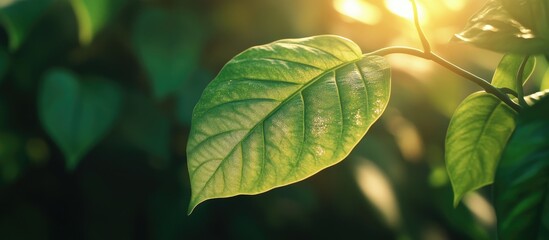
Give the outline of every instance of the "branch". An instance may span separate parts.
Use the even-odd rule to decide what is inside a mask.
[[[517,73],[516,80],[517,91],[518,99],[520,106],[525,107],[529,106],[528,105],[525,100],[524,97],[523,83],[523,79],[525,68],[530,56],[526,55],[524,58]]]

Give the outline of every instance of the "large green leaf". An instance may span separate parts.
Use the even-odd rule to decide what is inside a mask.
[[[498,234],[501,239],[549,239],[549,98],[545,97],[530,108],[523,111],[519,116],[516,130],[504,151],[495,177],[494,188],[495,207],[498,219]]]
[[[74,169],[83,155],[95,145],[111,128],[118,114],[121,102],[121,94],[119,88],[111,82],[100,79],[91,79],[87,81],[79,81],[74,74],[64,70],[52,70],[45,77],[39,93],[38,102],[39,117],[45,130],[64,153],[67,163],[67,168],[70,170]]]
[[[197,21],[197,17],[189,13],[165,10],[161,9],[147,9],[138,18],[134,27],[133,36],[133,42],[137,55],[147,71],[152,84],[154,94],[157,99],[161,99],[172,93],[179,91],[183,84],[187,82],[196,69],[202,46],[202,31]]]
[[[493,78],[491,83],[496,87],[501,88],[507,88],[513,90],[514,92],[518,92],[516,81],[518,71],[522,63],[525,56],[521,55],[513,54],[508,54],[503,57],[495,71]],[[534,57],[530,57],[524,69],[523,79],[523,83],[526,82],[533,72],[536,61]]]
[[[79,37],[81,44],[85,45],[90,44],[94,37],[113,17],[121,8],[125,4],[126,0],[70,0],[72,6],[78,21],[79,29]]]
[[[18,48],[31,30],[35,23],[47,8],[49,7],[53,0],[18,0],[20,1],[15,1],[8,5],[0,8],[0,23],[4,26],[9,37],[9,47],[12,51]]]
[[[389,99],[390,89],[390,69],[384,58],[377,56],[362,56],[360,48],[349,40],[335,36],[317,36],[308,38],[283,40],[248,49],[228,62],[219,74],[207,87],[193,112],[192,125],[187,147],[188,166],[192,190],[189,213],[200,203],[208,199],[234,196],[241,194],[256,194],[305,179],[323,169],[339,162],[346,157],[384,110]]]
[[[502,4],[506,11],[510,13],[511,16],[523,25],[528,29],[531,29],[533,34],[537,37],[543,39],[547,41],[549,40],[549,1],[545,0],[501,0]]]
[[[454,205],[457,205],[465,193],[479,188],[492,183],[495,171],[498,161],[505,146],[515,127],[515,122],[516,112],[493,95],[483,92],[479,92],[471,95],[462,102],[455,112],[451,120],[447,133],[445,147],[445,153],[446,165],[453,188],[454,192]]]
[[[530,54],[545,53],[549,52],[549,36],[545,35],[547,30],[529,28],[527,25],[514,17],[503,7],[502,0],[489,0],[487,4],[469,20],[464,30],[460,33],[455,35],[457,39],[466,42],[471,43],[479,47],[501,52],[508,52],[522,54]],[[526,0],[514,1],[511,5],[525,4],[529,4],[528,8],[534,8],[536,2],[542,2],[540,1]],[[542,19],[532,18],[531,21],[547,21],[547,18]],[[543,9],[540,11],[548,11]]]

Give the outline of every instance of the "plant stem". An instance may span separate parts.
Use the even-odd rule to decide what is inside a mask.
[[[526,55],[524,58],[517,73],[516,79],[517,93],[518,100],[521,107],[527,107],[528,105],[525,100],[524,97],[523,84],[523,80],[524,72],[525,68],[530,56]]]
[[[492,94],[498,98],[516,111],[520,111],[521,107],[509,98],[504,92],[490,84],[489,82],[455,65],[443,58],[431,52],[424,52],[418,49],[407,47],[387,47],[364,55],[377,55],[384,56],[390,54],[395,54],[395,53],[411,55],[425,59],[430,60],[442,66],[458,75],[463,77],[468,80],[473,82],[483,88],[487,92]]]
[[[421,27],[419,20],[419,16],[417,4],[415,0],[409,0],[411,1],[414,15],[414,24],[418,33],[418,35],[422,44],[423,48],[423,50],[425,53],[429,53],[431,52],[431,48],[429,42],[426,37]]]
[[[430,45],[420,25],[417,4],[415,0],[409,0],[412,4],[414,16],[414,24],[423,47],[423,51],[414,48],[404,47],[391,47],[382,49],[366,54],[367,55],[386,55],[396,53],[406,54],[415,56],[436,62],[436,63],[465,78],[466,79],[471,81],[483,88],[486,92],[491,93],[517,112],[521,111],[521,106],[527,106],[522,104],[520,105],[516,104],[506,93],[492,85],[487,81],[457,66],[443,58],[432,52]],[[528,58],[526,58],[521,66],[521,70],[519,70],[520,80],[519,97],[519,101],[525,101],[522,95],[522,75]]]

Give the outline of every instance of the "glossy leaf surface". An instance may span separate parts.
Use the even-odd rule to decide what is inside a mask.
[[[490,0],[484,7],[471,18],[461,33],[454,35],[459,40],[473,44],[479,47],[500,52],[508,52],[522,54],[530,54],[545,53],[549,52],[549,36],[545,35],[547,30],[537,29],[527,26],[531,22],[522,22],[509,13],[509,11],[503,5],[501,0]],[[539,4],[546,1],[536,0],[538,1],[519,0],[521,1],[513,1],[509,5],[510,8],[523,4],[529,4],[522,10],[518,10],[521,16],[528,14],[524,9],[533,9]],[[547,21],[547,18],[540,19],[536,18],[531,21]],[[546,8],[539,11],[548,11]]]
[[[243,194],[257,194],[302,180],[329,166],[336,164],[346,157],[384,110],[389,99],[390,89],[390,69],[384,58],[377,56],[363,56],[358,46],[349,40],[335,36],[317,36],[309,38],[283,40],[248,49],[228,62],[218,75],[207,87],[194,110],[191,131],[187,147],[188,167],[191,180],[192,196],[189,208],[189,213],[200,203],[208,199],[227,197]]]
[[[489,184],[493,182],[496,167],[502,152],[515,127],[515,122],[516,112],[506,105],[493,95],[483,92],[479,92],[471,95],[463,101],[461,105],[457,108],[451,120],[447,133],[445,147],[445,156],[447,169],[452,185],[454,192],[454,205],[457,205],[464,194]]]
[[[497,169],[494,186],[495,207],[498,219],[498,234],[501,239],[549,239],[549,98],[545,97],[530,108],[523,111],[519,117],[516,130],[503,153],[501,161]]]
[[[142,64],[147,71],[156,98],[161,99],[180,90],[184,83],[188,82],[197,67],[202,45],[202,31],[196,18],[188,13],[164,10],[160,9],[150,9],[141,14],[137,19],[132,38],[134,47],[139,58]]]
[[[119,88],[111,82],[100,79],[91,79],[87,81],[79,81],[75,75],[65,70],[53,70],[46,75],[41,87],[38,98],[38,103],[39,117],[45,130],[63,152],[67,161],[66,165],[69,170],[74,169],[83,155],[91,149],[111,128],[118,114],[120,108],[121,96]]]
[[[127,0],[70,0],[72,6],[75,12],[76,17],[78,21],[79,33],[79,37],[81,44],[85,45],[90,44],[94,37],[113,17],[120,9]]]
[[[506,54],[502,59],[498,65],[495,72],[491,83],[496,87],[501,88],[507,88],[512,90],[516,93],[518,91],[516,83],[517,75],[519,69],[525,56],[513,54]],[[536,61],[534,57],[530,57],[524,69],[523,78],[523,83],[526,82],[533,72],[535,65]]]
[[[502,4],[506,11],[510,13],[511,16],[527,28],[532,30],[532,33],[538,38],[543,39],[547,41],[549,40],[549,1],[545,0],[501,0]]]
[[[8,5],[0,8],[0,21],[6,30],[9,37],[9,49],[13,51],[17,49],[22,43],[36,22],[53,1],[54,0],[34,0],[32,1],[27,0],[23,1],[15,1]]]

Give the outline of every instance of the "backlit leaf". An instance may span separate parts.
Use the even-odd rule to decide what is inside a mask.
[[[501,0],[502,4],[506,11],[510,13],[511,16],[527,28],[532,30],[533,34],[537,37],[547,40],[549,40],[549,1],[545,0]]]
[[[120,9],[127,0],[70,0],[72,6],[78,21],[79,29],[79,37],[81,44],[85,45],[90,44],[94,37],[113,17]]]
[[[505,53],[509,52],[520,54],[530,54],[545,53],[549,52],[549,36],[545,35],[546,30],[534,29],[527,26],[518,19],[514,18],[503,6],[501,0],[489,0],[487,4],[469,20],[464,30],[460,33],[454,36],[459,40],[473,44],[479,47]],[[529,4],[535,1],[525,0],[520,1]],[[544,19],[539,19],[535,18],[534,21],[544,21]],[[513,0],[513,3],[518,2]]]
[[[148,9],[139,16],[136,22],[133,34],[133,41],[134,47],[139,58],[144,67],[147,71],[156,98],[161,99],[172,93],[178,92],[183,85],[187,82],[196,69],[202,46],[202,36],[200,26],[197,22],[197,18],[189,13],[157,9]]]
[[[446,165],[454,192],[454,205],[457,205],[466,192],[472,191],[481,187],[492,183],[495,171],[498,161],[505,146],[515,127],[515,120],[516,112],[493,95],[483,92],[479,92],[473,94],[466,98],[456,110],[451,120],[447,133],[445,147],[445,153]]]
[[[496,87],[501,88],[507,88],[512,90],[516,92],[518,91],[516,84],[516,80],[518,71],[523,60],[525,56],[514,54],[508,54],[503,57],[495,71],[493,78],[491,83]],[[534,57],[530,57],[525,67],[523,77],[523,82],[526,82],[533,72],[536,61]]]
[[[53,0],[18,0],[20,1],[15,1],[8,5],[0,8],[0,21],[6,30],[9,37],[9,49],[13,51],[17,49],[28,35],[35,23],[47,8],[49,7]]]
[[[111,128],[118,114],[121,101],[121,94],[119,88],[111,82],[100,79],[91,79],[87,81],[79,81],[74,74],[64,70],[53,70],[46,75],[43,82],[39,93],[38,102],[39,117],[44,128],[64,154],[67,162],[66,166],[69,170],[73,170],[77,165],[82,156],[92,148]]]
[[[545,97],[530,108],[524,110],[519,116],[516,129],[503,153],[495,178],[494,189],[495,207],[498,219],[498,234],[500,239],[525,239],[540,240],[549,238],[549,98]]]
[[[544,76],[540,85],[540,89],[543,90],[549,89],[549,67],[546,71]]]
[[[283,40],[248,49],[228,62],[214,80],[208,85],[193,112],[192,125],[187,147],[188,166],[191,182],[192,192],[189,213],[200,203],[208,199],[227,197],[243,194],[257,194],[302,180],[322,170],[339,162],[346,157],[384,110],[389,99],[390,87],[390,69],[385,59],[378,56],[363,56],[358,46],[349,40],[335,36],[318,36],[309,38]]]

